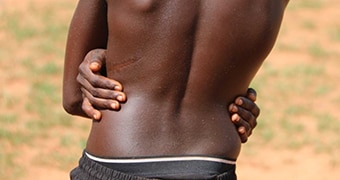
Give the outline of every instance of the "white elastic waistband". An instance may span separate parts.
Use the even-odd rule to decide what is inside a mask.
[[[232,165],[236,164],[236,161],[219,158],[202,156],[183,156],[165,157],[161,157],[141,158],[135,158],[127,159],[129,158],[123,159],[109,159],[97,157],[85,152],[85,155],[89,158],[93,160],[98,162],[109,163],[140,163],[157,162],[161,162],[180,161],[209,161],[223,163],[228,164],[232,164]]]

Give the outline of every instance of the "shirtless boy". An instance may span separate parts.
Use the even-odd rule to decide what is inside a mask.
[[[114,1],[94,0],[90,1],[80,0],[70,28],[65,64],[64,91],[64,105],[66,109],[78,104],[81,93],[75,79],[77,75],[77,68],[88,51],[98,48],[107,48],[106,72],[108,77],[122,82],[128,100],[119,111],[102,110],[102,121],[93,123],[86,149],[86,155],[82,158],[80,166],[73,173],[72,178],[77,179],[136,179],[151,178],[180,179],[236,179],[234,163],[239,153],[241,141],[235,128],[231,121],[226,119],[230,115],[225,106],[225,102],[232,102],[234,97],[245,94],[249,84],[274,44],[287,1],[283,0],[261,0],[257,1],[235,0],[226,1],[222,0],[207,1],[199,0],[171,0],[167,1],[147,0],[118,0]]]

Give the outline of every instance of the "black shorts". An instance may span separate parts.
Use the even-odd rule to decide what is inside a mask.
[[[216,158],[191,156],[175,157],[169,157],[128,159],[104,159],[95,157],[84,152],[84,153],[79,162],[79,166],[72,170],[70,176],[72,180],[136,180],[159,179],[179,179],[183,180],[188,179],[188,180],[192,179],[201,180],[205,179],[228,180],[236,180],[237,178],[235,172],[235,164],[225,163],[230,161]]]

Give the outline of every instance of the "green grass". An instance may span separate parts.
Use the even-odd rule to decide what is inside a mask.
[[[3,124],[13,124],[17,122],[18,120],[18,116],[15,114],[0,114],[0,118]]]
[[[62,70],[60,69],[62,68],[55,63],[53,62],[48,62],[38,71],[40,71],[39,74],[52,75],[60,75]]]
[[[20,94],[21,90],[17,89],[13,90],[4,88],[0,92],[0,120],[0,179],[19,179],[24,176],[26,171],[16,159],[20,158],[21,154],[9,151],[14,148],[19,152],[21,147],[35,148],[44,146],[40,141],[49,142],[54,138],[60,136],[57,147],[63,150],[55,155],[53,150],[43,157],[37,157],[45,160],[47,166],[70,170],[70,164],[76,162],[78,157],[74,157],[74,153],[69,154],[70,151],[75,151],[74,145],[78,151],[84,147],[84,138],[79,136],[74,137],[74,133],[85,132],[89,129],[74,127],[74,120],[63,111],[61,104],[61,90],[62,64],[67,31],[68,21],[64,19],[60,19],[60,14],[65,13],[68,9],[70,14],[66,17],[71,17],[71,11],[74,7],[71,3],[66,2],[46,5],[44,9],[38,8],[38,4],[31,2],[25,11],[18,10],[8,11],[0,9],[0,31],[5,34],[8,42],[0,38],[0,42],[7,48],[0,48],[0,64],[4,71],[3,73],[10,73],[14,75],[5,81],[13,80],[24,81],[28,90],[27,94]],[[52,134],[56,129],[71,130],[72,133],[64,135],[61,133]],[[22,49],[25,54],[21,57]]]
[[[311,20],[306,20],[302,22],[302,26],[304,29],[311,30],[315,30],[316,26],[315,22]]]
[[[314,95],[321,97],[319,96],[324,96],[331,92],[332,90],[332,86],[327,84],[322,84],[324,85],[320,85],[316,87],[313,94],[316,94]]]
[[[0,103],[2,107],[11,108],[13,108],[15,104],[15,102],[19,101],[18,100],[17,98],[9,93],[8,90],[2,90],[0,93],[1,93],[0,96],[1,94],[0,99]]]
[[[38,35],[39,34],[37,29],[33,26],[28,24],[22,24],[21,18],[23,17],[23,14],[17,13],[11,13],[3,15],[3,16],[0,18],[6,22],[5,29],[6,27],[6,32],[8,32],[16,41],[21,42],[29,38],[31,38]]]
[[[259,105],[262,113],[258,120],[258,126],[255,132],[256,139],[251,139],[250,144],[247,148],[259,148],[264,145],[273,146],[283,149],[289,149],[296,150],[310,145],[316,152],[327,153],[334,151],[334,148],[340,148],[340,146],[335,146],[340,139],[335,133],[340,130],[336,124],[340,124],[332,115],[319,110],[310,105],[319,98],[322,99],[330,93],[334,91],[332,82],[326,81],[328,73],[324,66],[316,64],[307,64],[297,63],[293,65],[289,65],[282,67],[273,66],[270,62],[265,62],[260,74],[255,79],[251,86],[255,88],[258,92]],[[325,132],[333,137],[325,142]],[[277,46],[278,50],[284,51]],[[312,127],[306,128],[307,125]],[[304,96],[304,100],[300,99]]]
[[[0,148],[0,175],[1,179],[12,180],[16,180],[21,178],[22,176],[23,178],[24,172],[25,170],[17,164],[14,160],[17,155],[17,152],[7,152]],[[1,142],[0,144],[1,146]],[[1,147],[3,147],[2,145]]]
[[[308,48],[309,54],[313,57],[319,59],[328,57],[330,53],[319,43],[317,42],[315,42],[311,44]]]
[[[290,10],[307,9],[311,9],[315,10],[320,9],[324,7],[326,3],[325,0],[300,0],[298,1],[290,1],[290,3],[288,5],[288,9]]]
[[[340,121],[338,120],[330,114],[328,113],[323,113],[321,114],[316,114],[317,120],[317,128],[320,133],[328,133],[332,134],[332,133],[336,134],[336,133],[340,132]]]
[[[278,42],[276,46],[276,50],[277,49],[281,51],[296,52],[298,52],[301,48],[296,45],[291,43],[292,44],[281,43],[283,42]]]
[[[334,24],[336,25],[332,25],[334,26],[330,28],[329,29],[328,33],[331,40],[335,42],[339,42],[340,40],[340,25],[338,24]]]
[[[0,140],[2,140],[10,143],[11,145],[15,146],[25,144],[31,142],[32,139],[31,136],[27,135],[26,132],[19,130],[9,130],[5,128],[1,127],[0,130]]]

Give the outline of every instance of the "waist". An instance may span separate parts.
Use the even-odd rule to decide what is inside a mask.
[[[110,156],[114,157],[133,156],[151,156],[164,155],[193,154],[212,155],[236,159],[240,150],[240,140],[235,127],[230,120],[230,116],[227,110],[227,106],[223,106],[207,104],[195,107],[195,105],[179,107],[171,103],[156,103],[143,99],[130,98],[127,103],[123,105],[120,111],[110,111],[108,110],[102,111],[103,117],[101,121],[93,123],[87,146],[89,152],[99,156]]]
[[[226,159],[217,157],[205,156],[178,156],[156,157],[141,157],[137,158],[133,157],[119,158],[104,158],[95,156],[85,152],[86,158],[90,159],[95,162],[110,169],[123,173],[131,175],[136,176],[151,178],[174,179],[205,179],[212,178],[224,173],[235,174],[235,160]]]

